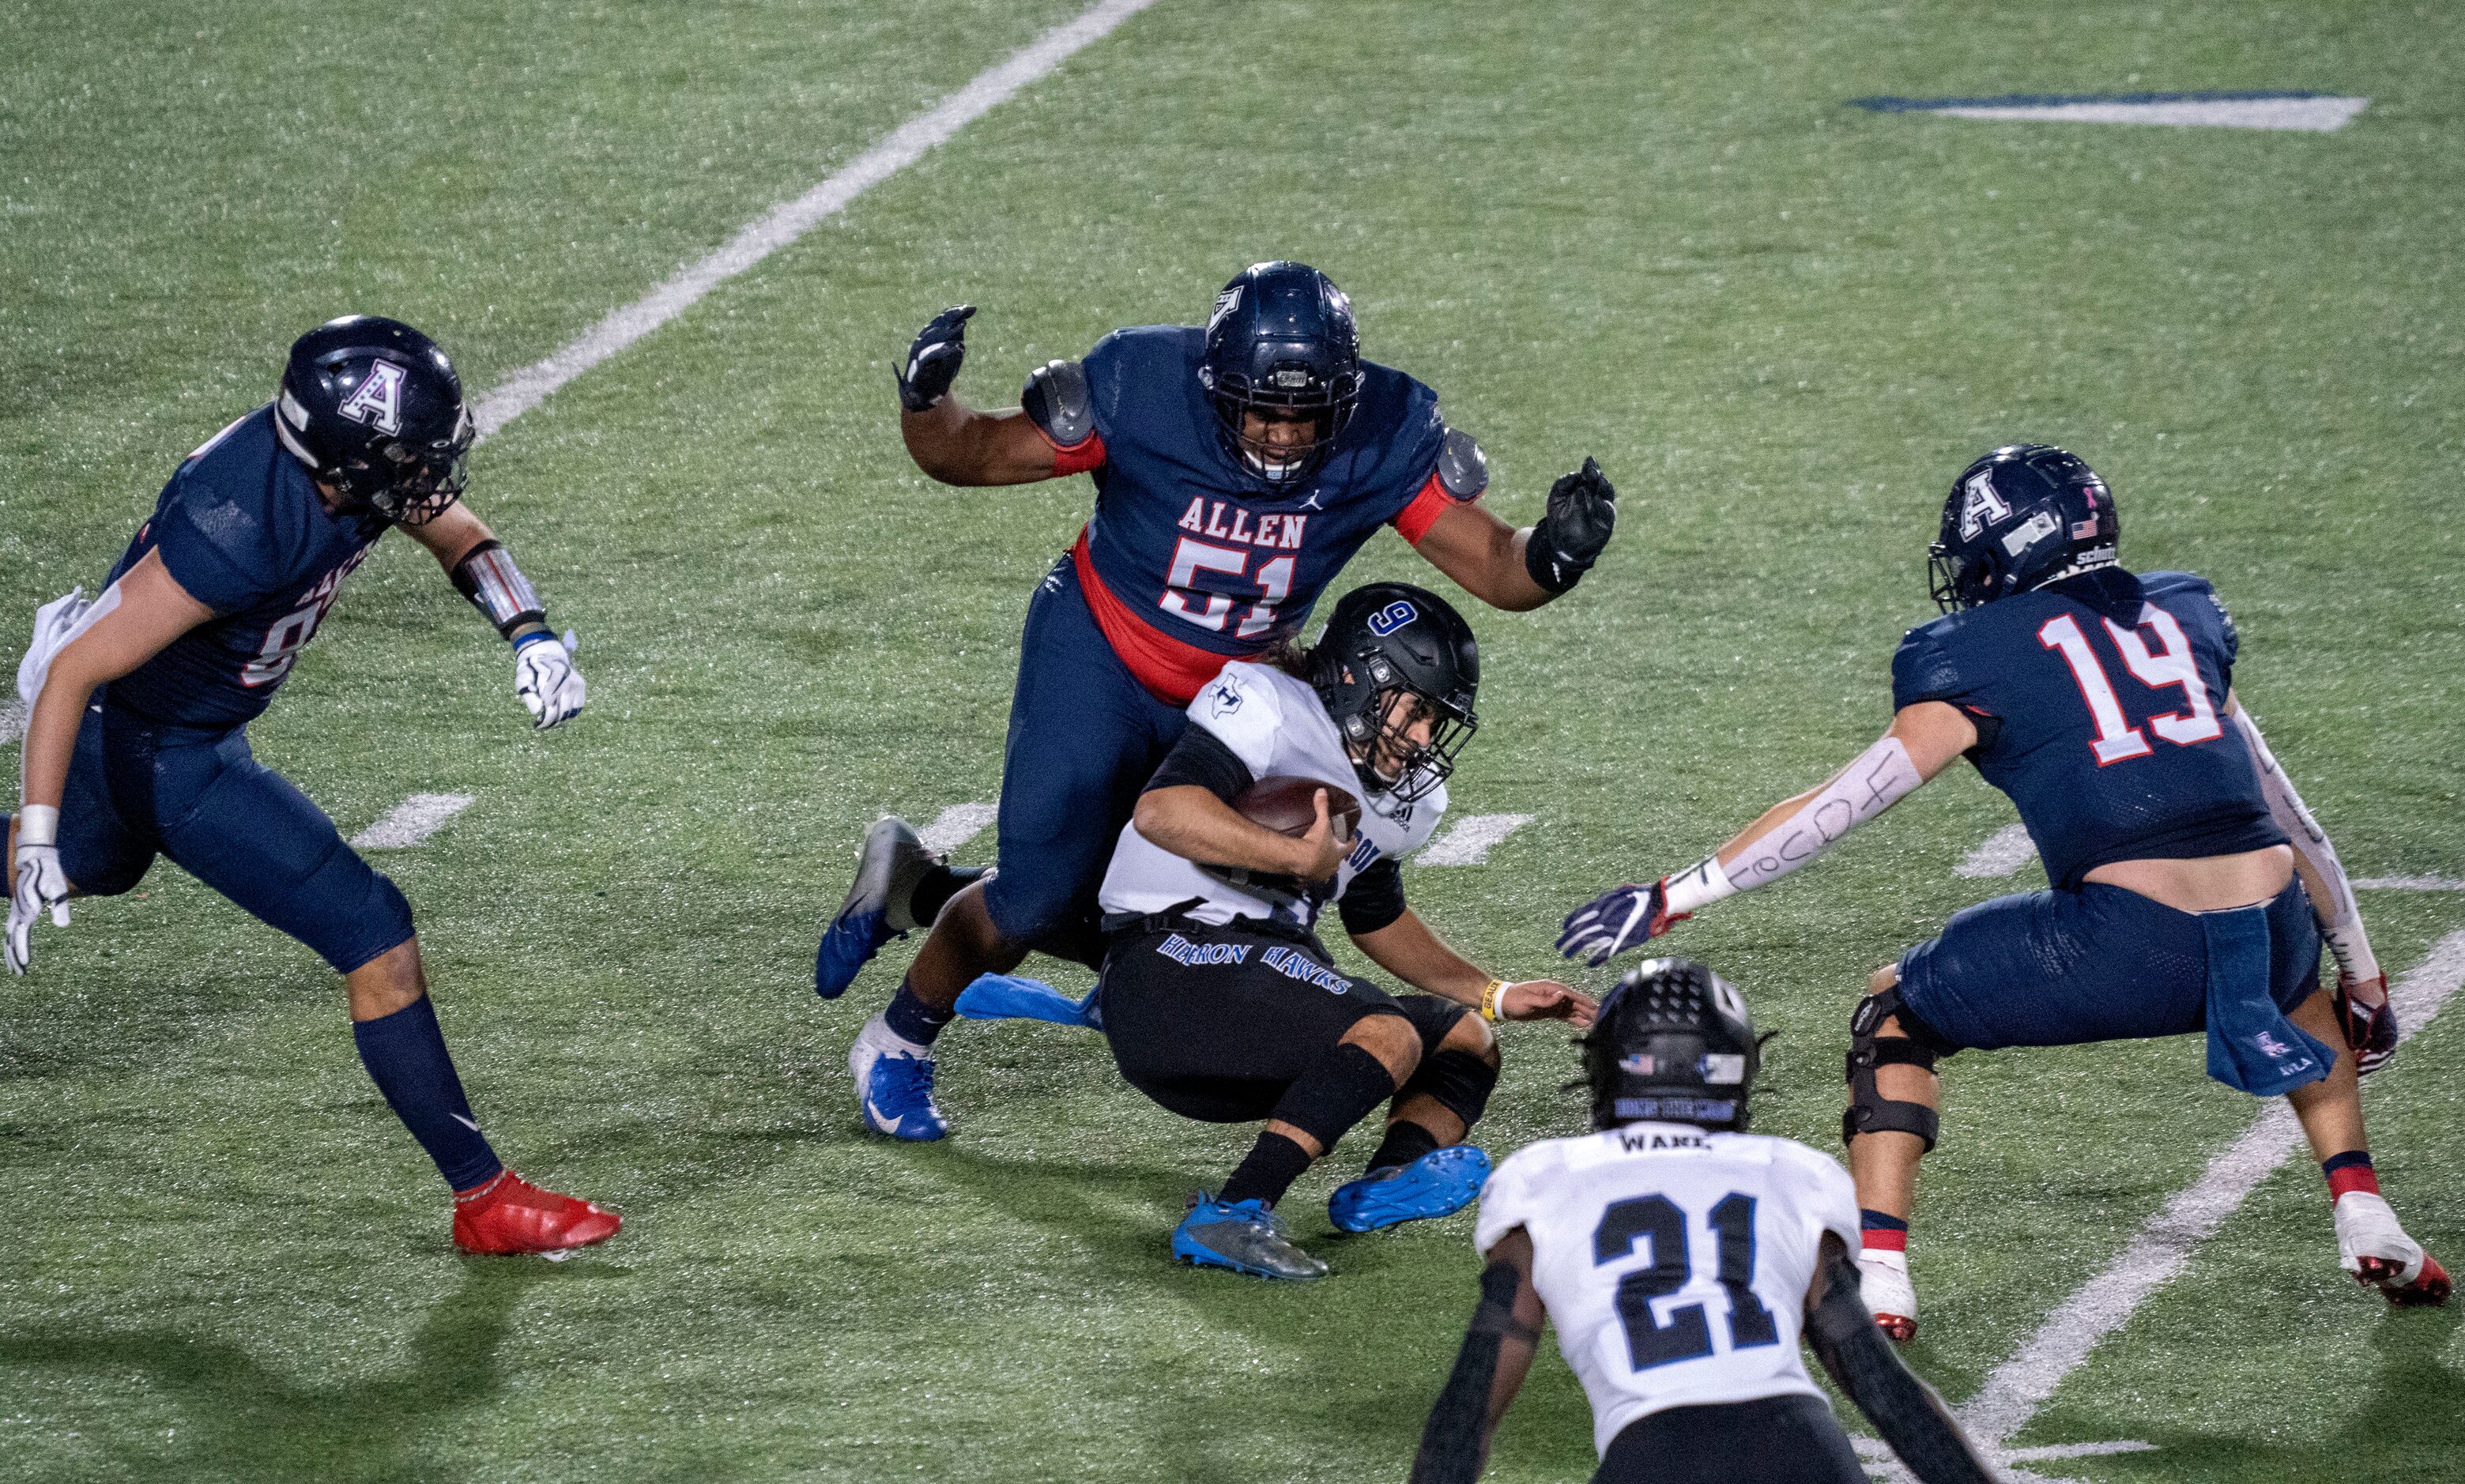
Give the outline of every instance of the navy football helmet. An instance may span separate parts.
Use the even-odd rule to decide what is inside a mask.
[[[1477,729],[1477,647],[1468,624],[1435,593],[1407,584],[1378,583],[1354,589],[1341,598],[1306,661],[1309,678],[1338,726],[1365,787],[1409,802],[1425,796],[1453,771],[1456,757]],[[1405,734],[1424,716],[1432,722],[1428,742],[1415,743]],[[1381,752],[1402,761],[1391,776],[1378,767]],[[1417,698],[1414,707],[1394,704],[1399,692]]]
[[[1579,1040],[1595,1128],[1605,1130],[1637,1120],[1687,1122],[1713,1129],[1743,1131],[1748,1125],[1747,1096],[1760,1068],[1760,1042],[1742,994],[1707,967],[1690,960],[1670,958],[1644,962],[1625,975],[1601,1002],[1592,1028]]]
[[[456,371],[439,347],[424,334],[400,321],[377,316],[345,316],[303,334],[292,346],[277,403],[276,430],[284,447],[353,507],[372,509],[386,520],[405,526],[423,524],[453,504],[466,484],[465,457],[477,435]]]
[[[1232,279],[1218,295],[1208,327],[1199,375],[1218,416],[1218,433],[1228,453],[1273,490],[1290,489],[1314,474],[1351,417],[1363,387],[1357,328],[1348,299],[1321,273],[1298,262],[1273,261],[1253,265]],[[1251,434],[1248,424],[1253,413],[1277,424],[1309,423],[1304,439],[1282,443]]]
[[[2052,444],[2001,446],[1972,463],[1956,478],[1943,510],[1939,537],[1929,549],[1930,596],[1946,614],[2031,589],[2066,575],[2117,562],[2120,520],[2108,487],[2080,458]]]

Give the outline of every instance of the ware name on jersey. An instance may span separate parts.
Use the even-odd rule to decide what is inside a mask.
[[[1584,1137],[1545,1141],[1518,1152],[1494,1171],[1482,1193],[1475,1242],[1484,1253],[1519,1226],[1532,1240],[1534,1283],[1559,1334],[1559,1347],[1590,1399],[1598,1451],[1635,1419],[1668,1407],[1738,1402],[1787,1394],[1823,1395],[1805,1369],[1799,1344],[1805,1298],[1827,1230],[1857,1251],[1858,1213],[1853,1182],[1834,1162],[1801,1143],[1774,1137],[1704,1131],[1691,1125],[1644,1122]]]
[[[1195,327],[1149,326],[1118,331],[1099,343],[1083,361],[1096,429],[1086,442],[1062,451],[1063,472],[1093,471],[1098,503],[1074,551],[1088,602],[1112,646],[1150,690],[1176,704],[1185,703],[1227,657],[1253,654],[1298,632],[1323,588],[1380,526],[1390,523],[1416,543],[1452,498],[1435,476],[1447,431],[1431,388],[1392,368],[1363,363],[1364,388],[1355,414],[1315,476],[1295,488],[1273,494],[1227,453],[1217,433],[1216,414],[1198,380],[1205,332]]]
[[[2071,889],[2099,865],[2119,860],[2222,855],[2287,842],[2271,818],[2249,749],[2224,714],[2238,641],[2231,620],[2207,581],[2185,571],[2135,575],[2110,566],[1946,616],[1909,631],[1894,659],[1894,707],[1937,699],[1958,705],[1977,721],[1981,740],[1971,756],[1983,777],[2012,799],[2055,887]]]
[[[1401,858],[1426,844],[1448,805],[1444,785],[1408,805],[1382,791],[1366,796],[1335,724],[1318,695],[1308,683],[1268,665],[1238,662],[1226,665],[1187,708],[1192,723],[1207,730],[1240,758],[1254,778],[1299,777],[1318,780],[1364,803],[1357,839],[1324,897],[1300,897],[1248,892],[1145,839],[1132,823],[1122,828],[1099,897],[1105,914],[1157,915],[1196,897],[1187,916],[1218,925],[1237,918],[1275,919],[1310,928],[1324,903],[1339,899],[1355,876],[1382,858]]]
[[[215,610],[215,617],[183,634],[135,671],[110,683],[106,696],[113,706],[157,723],[224,729],[246,723],[263,711],[338,597],[341,581],[362,563],[387,527],[382,519],[366,513],[336,515],[326,509],[305,468],[278,445],[270,406],[237,420],[187,458],[161,493],[157,505],[109,576],[115,582],[149,552],[159,552],[165,567],[185,591]]]

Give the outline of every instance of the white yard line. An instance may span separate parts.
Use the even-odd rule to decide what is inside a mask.
[[[1525,812],[1467,815],[1410,859],[1415,866],[1452,866],[1486,864],[1489,852],[1536,817]]]
[[[0,745],[5,745],[17,739],[21,735],[26,718],[26,709],[21,699],[11,695],[0,708]]]
[[[942,810],[933,821],[920,830],[920,838],[927,850],[939,853],[953,852],[966,844],[996,822],[998,804],[988,802],[970,802],[951,806]]]
[[[2120,1256],[2048,1316],[2014,1355],[1992,1371],[1978,1394],[1960,1409],[1965,1422],[1979,1443],[1999,1451],[2023,1429],[2067,1376],[2082,1364],[2102,1339],[2123,1326],[2143,1303],[2186,1269],[2196,1250],[2300,1143],[2299,1125],[2283,1100],[2272,1100],[2249,1130],[2211,1160],[2200,1178],[2149,1219]],[[2407,1037],[2427,1024],[2465,978],[2465,931],[2449,932],[2390,991]],[[2322,1260],[2331,1249],[2323,1229],[2321,1242]]]
[[[970,122],[1056,69],[1064,60],[1105,35],[1156,0],[1101,0],[1074,19],[1055,27],[976,77],[926,112],[914,117],[805,194],[777,208],[746,227],[722,249],[680,270],[639,300],[616,310],[556,353],[513,374],[482,397],[473,410],[481,437],[492,434],[576,378],[677,317],[718,285],[754,266],[847,207],[863,192],[907,167]]]
[[[2024,825],[2015,823],[2000,830],[1970,852],[1955,869],[1955,875],[1965,878],[1988,878],[2008,876],[2017,872],[2036,855],[2036,850]]]
[[[2419,891],[2451,891],[2465,890],[2465,879],[2430,875],[2395,875],[2379,877],[2356,878],[2350,884],[2359,889]]]
[[[388,811],[348,842],[354,848],[364,850],[390,850],[407,849],[420,844],[476,801],[472,795],[460,793],[415,793]]]

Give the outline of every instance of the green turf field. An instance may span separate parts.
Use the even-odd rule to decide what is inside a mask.
[[[2357,875],[2465,875],[2459,823],[2465,328],[2465,11],[2436,3],[1492,5],[1448,0],[1164,1],[480,448],[471,496],[583,640],[591,709],[559,734],[529,732],[501,646],[408,541],[380,548],[254,739],[350,832],[415,790],[477,799],[427,844],[379,858],[415,905],[444,1022],[490,1135],[525,1174],[622,1207],[627,1231],[566,1264],[456,1259],[436,1178],[359,1070],[331,974],[171,868],[39,937],[35,973],[0,990],[0,1478],[1348,1480],[1401,1477],[1473,1294],[1471,1217],[1337,1243],[1319,1205],[1365,1151],[1348,1144],[1286,1205],[1337,1277],[1297,1292],[1167,1266],[1164,1233],[1248,1136],[1176,1122],[1118,1083],[1099,1039],[1045,1028],[959,1026],[943,1042],[946,1144],[896,1148],[860,1134],[842,1057],[910,951],[901,944],[833,1006],[809,993],[811,947],[870,819],[992,798],[1025,595],[1087,511],[1085,479],[990,493],[933,486],[903,458],[887,366],[934,309],[979,303],[962,395],[1005,404],[1029,367],[1125,323],[1194,319],[1243,263],[1302,256],[1352,292],[1371,356],[1419,374],[1489,450],[1500,513],[1528,522],[1550,477],[1594,453],[1623,491],[1618,543],[1569,600],[1523,618],[1475,611],[1489,676],[1456,808],[1537,816],[1479,866],[1408,871],[1421,911],[1500,973],[1542,975],[1559,915],[1607,884],[1680,866],[1879,731],[1897,634],[1926,615],[1922,551],[1950,474],[1992,442],[2050,438],[2089,456],[2119,494],[2129,563],[2209,573],[2243,624],[2239,687]],[[539,359],[1080,7],[1077,1],[362,6],[0,5],[0,643],[40,600],[102,576],[181,454],[267,397],[289,338],[345,310],[394,313],[435,333],[477,392]],[[2448,1480],[2465,1455],[2465,1344],[2455,1310],[2392,1315],[2340,1276],[2318,1175],[2298,1159],[2054,1395],[2018,1445],[2144,1440],[2156,1451],[2028,1466],[2088,1481]],[[2185,1042],[1959,1058],[1912,1245],[1927,1325],[1912,1361],[1961,1400],[2254,1116]],[[1952,875],[2011,810],[1964,769],[1805,876],[1678,930],[1779,1029],[1757,1126],[1835,1148],[1845,1015],[1869,968],[2007,883]],[[2450,1008],[2368,1090],[2387,1193],[2434,1251],[2465,1255],[2465,1008]],[[1986,122],[1855,111],[1853,97],[2306,88],[2373,100],[2338,134]],[[1497,1443],[1494,1479],[1577,1480],[1591,1467],[1582,1394],[1547,1356]],[[1561,1032],[1519,1029],[1483,1141],[1498,1154],[1580,1123]],[[2465,893],[2366,893],[2365,910],[2392,972],[2465,923]],[[1355,575],[1418,579],[1430,569],[1382,536]]]

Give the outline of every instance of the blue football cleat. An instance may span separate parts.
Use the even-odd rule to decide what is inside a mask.
[[[1170,1249],[1175,1259],[1205,1267],[1217,1267],[1266,1279],[1311,1281],[1327,1275],[1327,1267],[1291,1243],[1280,1219],[1263,1201],[1254,1198],[1231,1204],[1221,1203],[1202,1190],[1193,1196],[1190,1210],[1171,1235]]]
[[[1389,1167],[1342,1185],[1329,1197],[1328,1213],[1331,1224],[1347,1232],[1367,1232],[1410,1220],[1446,1216],[1463,1208],[1477,1196],[1491,1170],[1491,1161],[1482,1149],[1466,1144],[1435,1150],[1407,1164]]]
[[[864,1026],[851,1050],[848,1063],[856,1086],[865,1123],[874,1132],[903,1141],[931,1141],[944,1138],[949,1127],[933,1096],[935,1062],[928,1050],[906,1041],[892,1032],[878,1014]]]
[[[916,885],[939,858],[927,850],[913,828],[897,817],[884,817],[871,828],[859,852],[856,875],[845,901],[825,931],[817,948],[814,978],[815,992],[825,999],[836,999],[886,942],[918,927],[909,907]]]
[[[955,1004],[959,1015],[975,1020],[1031,1019],[1099,1030],[1102,1026],[1096,989],[1077,1001],[1040,980],[1020,976],[985,973],[969,984]]]

